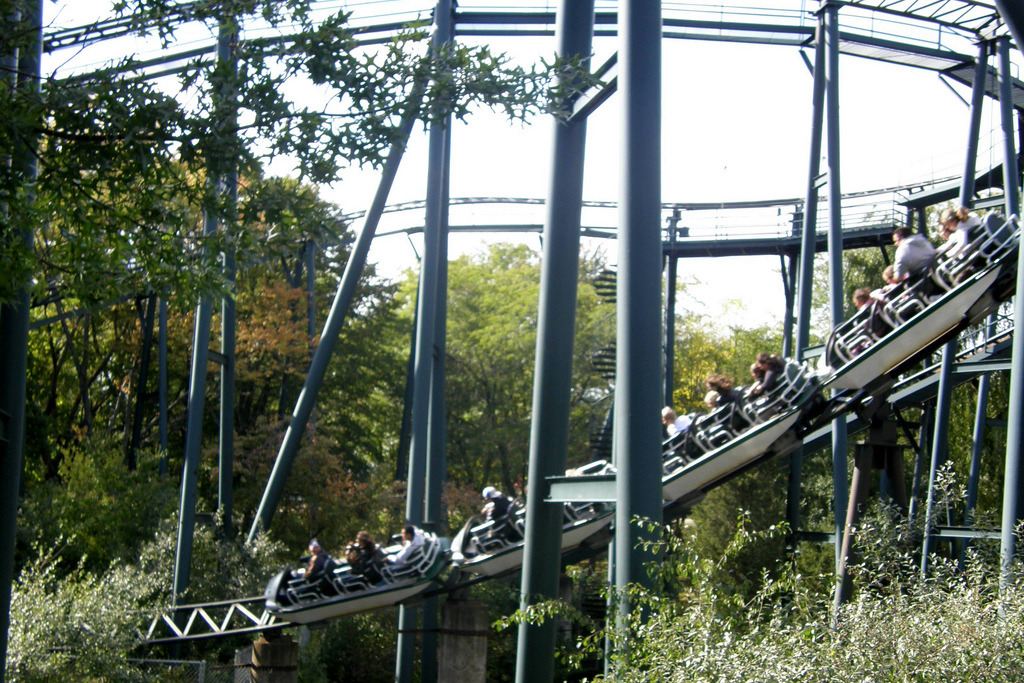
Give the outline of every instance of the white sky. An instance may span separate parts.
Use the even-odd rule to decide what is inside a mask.
[[[713,202],[805,196],[806,191],[812,79],[796,48],[669,40],[663,44],[662,195],[663,202]],[[969,110],[935,73],[844,56],[840,62],[841,185],[844,192],[881,188],[958,174],[963,165]],[[525,128],[483,113],[453,128],[451,196],[545,197],[549,183],[552,123],[543,120]],[[781,320],[784,303],[778,256],[681,260],[678,273],[703,281],[679,304],[730,322],[760,323],[774,317]],[[615,201],[619,195],[618,150],[620,97],[611,99],[589,121],[584,199]],[[426,179],[425,134],[411,144],[390,201],[422,199]],[[1002,162],[998,112],[988,106],[984,118],[979,169]],[[343,182],[326,194],[348,208],[372,194],[377,178],[372,174]],[[371,251],[371,260],[407,264],[413,253],[405,237],[380,238]],[[452,254],[479,248],[482,237],[453,235]],[[729,301],[744,303],[723,316],[723,306]],[[598,56],[615,48],[613,44],[597,44]],[[610,259],[615,260],[614,243],[605,243]],[[969,98],[969,89],[955,85],[961,96]],[[533,212],[535,223],[543,219],[539,207]],[[539,237],[529,236],[525,240],[539,246]]]
[[[672,40],[663,42],[662,200],[666,202],[712,202],[804,196],[808,163],[811,77],[796,47]],[[952,90],[969,99],[967,87],[945,85],[934,72],[886,64],[844,55],[840,59],[841,188],[845,192],[880,188],[954,175],[962,168],[969,110]],[[452,136],[451,197],[545,197],[550,175],[552,122],[542,119],[530,125],[512,124],[487,111],[470,116],[468,124],[455,123]],[[783,298],[777,256],[681,260],[680,277],[706,283],[691,287],[680,305],[727,322],[759,323],[782,316]],[[613,97],[589,121],[584,199],[614,201],[618,196],[619,112],[622,98]],[[421,127],[414,135],[389,200],[390,204],[424,198],[426,178],[426,135]],[[321,194],[350,212],[368,208],[380,174],[353,169]],[[395,235],[376,239],[369,257],[385,275],[395,276],[414,264],[421,239]],[[554,38],[492,38],[492,48],[531,63],[554,52]],[[982,170],[1002,161],[998,109],[986,105],[978,167]],[[77,25],[99,15],[98,3],[47,4],[63,25]],[[452,210],[452,224],[476,219],[488,224],[509,220],[508,208],[497,217],[493,210]],[[455,233],[449,242],[452,256],[481,249],[488,237]],[[422,213],[386,214],[379,230],[423,225]],[[614,38],[595,39],[596,63],[600,63],[618,47]],[[615,211],[584,214],[586,224],[614,225]],[[541,223],[544,213],[540,206],[515,215],[522,222]],[[539,246],[539,235],[512,235],[507,238]],[[616,260],[613,242],[599,241],[612,261]],[[270,168],[272,173],[287,174],[283,166]],[[201,27],[195,39],[208,39]],[[728,301],[743,301],[739,310]]]

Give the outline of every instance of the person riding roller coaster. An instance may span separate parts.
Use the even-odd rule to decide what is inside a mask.
[[[513,501],[504,495],[493,486],[488,486],[483,489],[481,496],[487,501],[481,511],[487,521],[492,522],[492,533],[496,535],[505,535],[509,515],[513,505]]]
[[[935,249],[923,235],[912,233],[907,227],[900,227],[893,232],[892,239],[896,247],[893,266],[894,275],[896,282],[902,282],[913,276],[926,272],[935,259]]]
[[[385,559],[385,555],[376,544],[372,536],[367,531],[359,531],[356,540],[346,548],[346,560],[354,573],[361,574],[372,583],[379,582],[382,578],[379,569]]]

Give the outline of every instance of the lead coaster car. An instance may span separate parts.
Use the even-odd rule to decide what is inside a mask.
[[[525,508],[517,499],[504,520],[486,521],[479,516],[472,517],[452,540],[452,564],[463,571],[483,576],[496,576],[518,569],[522,563],[525,540]],[[561,540],[561,552],[565,553],[578,547],[610,525],[614,516],[614,511],[611,507],[598,503],[564,503],[563,508],[563,526]],[[599,474],[611,471],[611,466],[602,459],[572,471],[576,475]]]
[[[823,383],[826,388],[843,389],[859,389],[896,368],[902,363],[961,324],[965,317],[978,318],[978,303],[986,301],[995,289],[1003,290],[1015,274],[1020,226],[1015,216],[1007,220],[996,214],[989,214],[979,229],[981,233],[967,248],[951,259],[942,259],[924,276],[893,291],[886,302],[866,307],[833,330],[826,344],[824,359],[827,366]]]

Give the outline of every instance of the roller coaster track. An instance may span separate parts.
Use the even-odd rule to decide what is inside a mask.
[[[844,4],[847,27],[840,34],[842,52],[938,70],[973,61],[971,46],[977,41],[1007,32],[994,4],[972,0],[848,0]],[[805,2],[791,1],[786,8],[764,8],[666,2],[663,11],[665,37],[798,46],[810,45],[814,36],[814,19]],[[44,49],[48,52],[85,47],[98,42],[153,33],[168,20],[183,24],[214,21],[210,3],[193,2],[170,5],[159,18],[146,14],[113,17],[80,26],[53,28],[44,33]],[[518,36],[553,35],[556,17],[548,5],[525,3],[512,11],[480,0],[458,6],[454,23],[457,36]],[[391,38],[411,24],[430,20],[432,4],[410,0],[400,3],[368,2],[350,3],[349,25],[358,39],[368,44]],[[142,72],[165,64],[189,60],[189,64],[148,74],[151,78],[192,67],[216,53],[215,41],[209,40],[198,48],[169,55],[162,49],[158,58],[128,60],[115,68],[124,72]],[[242,19],[244,43],[286,44],[293,39],[288,26],[270,27],[258,15]],[[614,3],[599,2],[595,17],[595,35],[615,35],[618,19]],[[311,15],[325,16],[341,7],[339,2],[312,2]]]
[[[922,350],[907,362],[911,366],[925,359],[925,366],[894,384],[885,394],[885,400],[897,411],[920,404],[934,396],[937,390],[938,365],[932,357],[934,351],[955,336],[959,341],[953,381],[958,385],[967,382],[980,373],[1006,369],[1013,337],[1012,316],[1004,313],[996,316],[993,323],[954,329]],[[139,631],[140,641],[152,645],[250,634],[292,627],[296,624],[281,620],[266,610],[263,595],[234,600],[179,606],[152,618],[145,632]],[[816,421],[792,446],[802,445],[804,457],[830,446],[831,420],[845,419],[850,435],[868,428],[857,414],[856,402],[841,397],[837,406]],[[708,490],[717,487],[762,462],[761,458],[749,462],[680,501],[667,501],[665,508],[665,520],[677,518],[686,506],[694,503]],[[447,594],[496,577],[486,576],[471,578],[456,571],[445,582],[414,597],[409,602],[416,602],[430,595]],[[612,536],[606,530],[595,539],[564,554],[562,562],[569,563],[580,561],[601,551]],[[503,574],[515,573],[517,567]],[[958,529],[947,533],[962,533]],[[807,537],[817,536],[810,532]]]
[[[846,0],[844,7],[865,12],[868,27],[852,29],[842,34],[845,52],[940,70],[971,61],[973,57],[946,46],[944,39],[951,37],[962,45],[1006,31],[993,3],[970,0]],[[813,37],[813,23],[804,11],[747,10],[722,7],[718,9],[680,3],[665,7],[665,33],[666,37],[798,45],[806,45]],[[263,595],[219,602],[178,606],[168,613],[153,617],[146,632],[138,634],[147,644],[155,644],[222,637],[274,630],[294,625],[267,612]],[[468,2],[462,5],[455,23],[461,35],[545,35],[553,32],[554,14],[539,7],[510,13],[477,8]],[[44,49],[53,51],[150,31],[156,23],[130,16],[97,21],[88,25],[47,31]],[[878,38],[870,20],[872,14],[885,14],[901,20],[929,23],[939,28],[927,38],[916,43]],[[139,72],[172,62],[210,57],[217,48],[212,44],[157,59],[133,61],[117,68]],[[919,400],[924,386],[934,384],[934,367],[915,375],[893,395],[893,401]],[[1008,330],[1001,339],[963,357],[979,367],[1002,356],[1013,330]],[[172,4],[161,18],[186,22],[206,19],[196,11],[207,3]],[[358,32],[386,38],[401,29],[404,19],[359,25]],[[596,34],[610,36],[618,19],[615,12],[598,9]],[[268,42],[286,42],[291,38],[287,35],[258,39]],[[422,19],[430,6],[409,15],[408,20]],[[461,582],[436,590],[441,593],[466,586]],[[813,447],[815,434],[808,434],[804,446]],[[168,68],[148,75],[152,77],[169,73]],[[338,3],[313,3],[317,6]],[[527,203],[540,200],[518,200]]]

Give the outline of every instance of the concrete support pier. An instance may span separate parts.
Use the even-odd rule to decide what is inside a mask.
[[[486,606],[476,600],[448,600],[441,609],[442,622],[438,666],[438,681],[459,681],[459,683],[486,683],[487,641],[489,630],[489,621]]]

